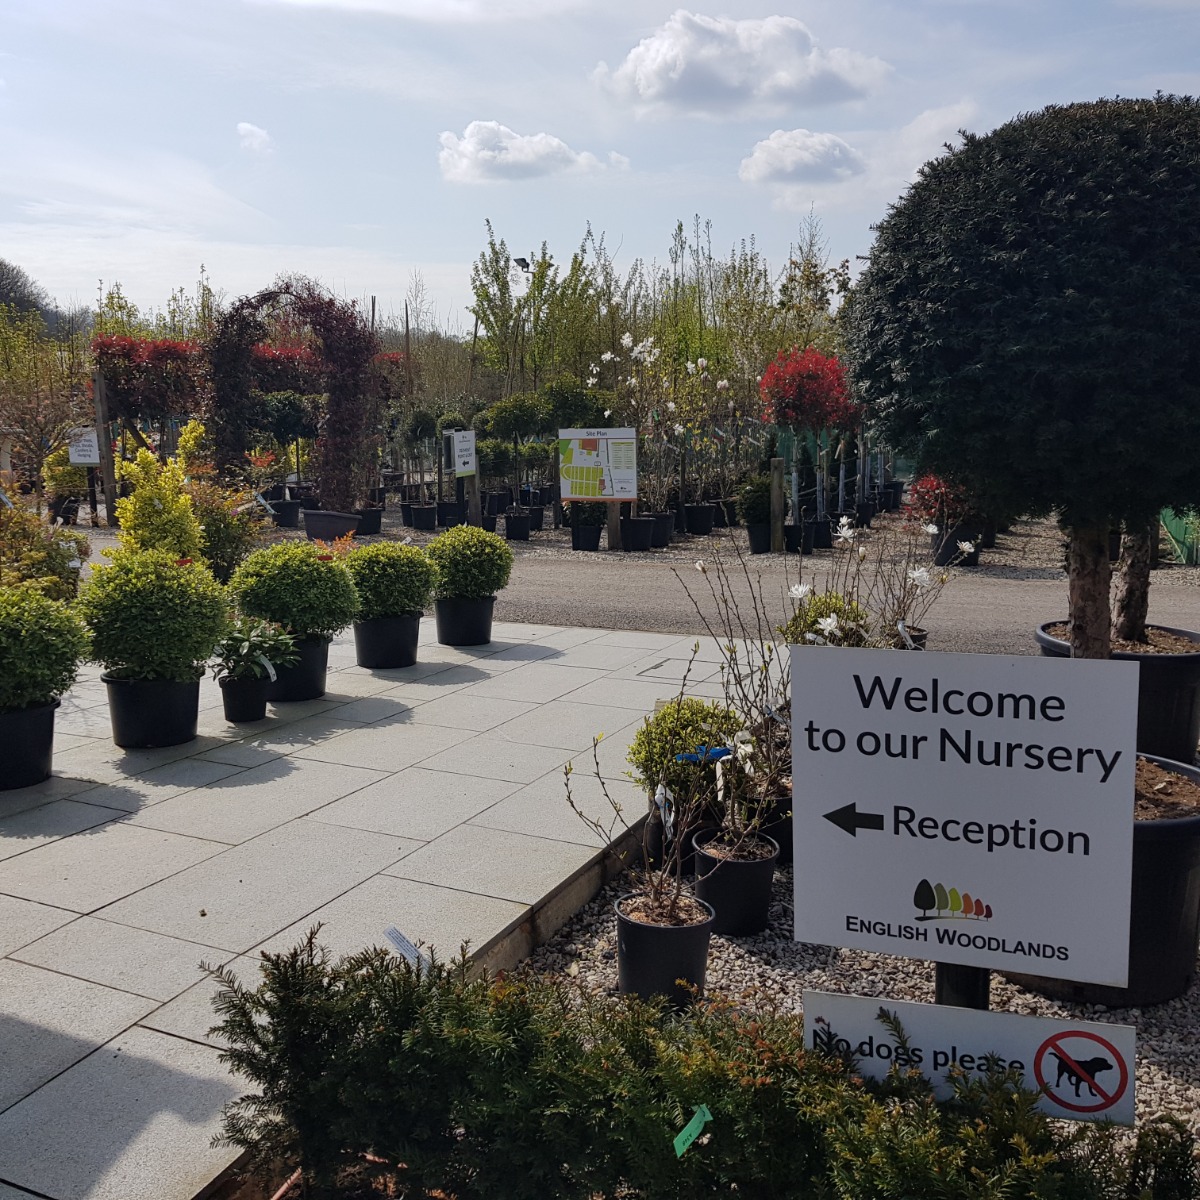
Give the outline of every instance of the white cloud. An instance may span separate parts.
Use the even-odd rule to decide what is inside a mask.
[[[439,165],[444,178],[449,182],[466,183],[528,179],[564,173],[592,172],[604,169],[604,164],[591,152],[576,152],[560,139],[544,132],[524,136],[495,121],[473,121],[466,126],[461,138],[449,131],[440,134]],[[628,158],[614,153],[609,155],[609,165],[617,170],[628,166]]]
[[[700,15],[679,8],[655,33],[641,41],[614,71],[601,62],[593,77],[615,96],[644,110],[662,109],[694,115],[726,115],[749,110],[776,110],[799,103],[831,103],[863,96],[878,86],[890,69],[882,60],[842,48],[822,49],[802,21],[783,15],[741,20]]]
[[[238,122],[236,127],[241,149],[255,153],[268,153],[272,147],[272,141],[268,132],[260,127],[248,122]]]
[[[840,180],[862,173],[867,167],[862,155],[842,139],[830,133],[821,133],[800,128],[789,131],[776,130],[766,139],[757,143],[752,152],[740,165],[739,176],[743,181],[752,183],[811,182],[816,183]]]
[[[440,23],[467,22],[493,22],[563,14],[581,6],[582,0],[257,0],[258,3],[295,7],[376,13],[403,18]]]

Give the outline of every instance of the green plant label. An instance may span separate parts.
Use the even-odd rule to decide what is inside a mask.
[[[697,1108],[693,1117],[675,1138],[673,1143],[677,1157],[681,1157],[700,1134],[705,1124],[713,1119],[706,1105],[702,1105]]]

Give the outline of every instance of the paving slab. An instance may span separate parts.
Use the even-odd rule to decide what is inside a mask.
[[[570,700],[577,703],[603,706],[632,708],[647,713],[652,713],[657,702],[661,700],[669,700],[680,694],[678,681],[667,680],[627,679],[605,674],[600,678],[581,686],[571,693]],[[687,689],[687,694],[697,694],[697,688],[704,685],[693,685]]]
[[[244,842],[385,777],[382,772],[356,767],[281,757],[158,804],[129,819],[135,825],[235,844]]]
[[[605,677],[605,672],[597,669],[555,665],[549,661],[520,665],[513,670],[467,688],[467,695],[494,697],[528,702],[545,703]]]
[[[222,843],[137,827],[125,822],[115,821],[0,862],[0,892],[87,913],[148,886],[227,849]]]
[[[327,690],[323,698],[333,703],[371,696],[387,691],[393,684],[388,680],[376,678],[364,669],[355,666],[328,673]]]
[[[210,1139],[219,1130],[221,1108],[243,1090],[218,1060],[218,1050],[146,1029],[132,1028],[0,1116],[0,1160],[7,1179],[56,1200],[181,1200],[195,1195],[237,1156],[236,1150],[211,1148]]]
[[[192,1041],[223,1048],[226,1044],[222,1038],[209,1032],[220,1019],[213,1006],[214,999],[221,989],[221,985],[215,974],[209,973],[201,980],[171,1000],[155,1009],[138,1023],[141,1027],[148,1028]],[[253,988],[258,985],[260,959],[249,956],[235,956],[224,963],[225,967],[233,972],[243,986]]]
[[[165,764],[196,756],[223,744],[222,738],[202,736],[180,745],[152,749],[134,750],[122,750],[111,743],[111,733],[108,739],[90,739],[89,744],[55,755],[54,766],[56,774],[103,783],[119,783],[129,776],[143,773]]]
[[[427,724],[484,732],[513,719],[538,710],[538,706],[529,702],[473,695],[468,688],[462,693],[439,697],[421,705],[413,712],[413,720],[419,724]]]
[[[67,910],[13,897],[0,895],[0,957],[7,955],[34,941],[55,929],[77,918],[77,914]]]
[[[100,914],[104,919],[231,951],[239,954],[397,861],[420,844],[405,839],[352,829],[341,829],[335,838],[326,824],[299,819],[238,846],[228,848],[208,862],[198,864],[113,905]]]
[[[187,758],[122,778],[119,783],[97,785],[78,798],[86,803],[120,809],[132,813],[236,774],[238,767],[197,758]]]
[[[419,724],[415,720],[363,727],[359,726],[318,745],[299,750],[292,755],[296,760],[307,759],[394,772],[419,763],[476,735],[471,730]]]
[[[465,824],[413,852],[383,872],[387,875],[532,905],[541,901],[559,884],[593,858],[595,849],[583,845]]]
[[[10,816],[0,818],[0,860],[10,859],[63,838],[126,816],[124,811],[114,808],[82,803],[71,799],[62,799]]]
[[[417,701],[405,700],[387,695],[374,695],[339,705],[334,711],[337,720],[357,724],[371,724],[409,720],[414,709],[421,704]]]
[[[348,955],[372,945],[392,949],[384,932],[393,925],[413,942],[435,947],[442,961],[456,956],[465,941],[478,949],[524,917],[529,907],[524,903],[415,880],[377,875],[267,941],[257,949],[275,953],[285,951],[300,943],[314,923],[321,922],[320,941],[336,956]]]
[[[11,954],[12,959],[162,1002],[170,1000],[207,976],[200,963],[219,965],[230,959],[228,952],[91,917],[82,917]]]
[[[333,802],[309,814],[311,820],[425,841],[432,840],[502,800],[520,786],[514,783],[410,766],[341,799]]]
[[[494,731],[495,735],[520,744],[550,746],[571,750],[588,749],[597,735],[609,736],[641,720],[643,714],[640,710],[577,703],[569,699],[556,701],[549,711],[540,707],[497,726]]]
[[[424,760],[421,765],[429,769],[474,776],[484,779],[498,779],[518,783],[531,782],[566,762],[571,752],[560,748],[527,745],[507,740],[492,733],[483,733]]]
[[[0,961],[0,1112],[21,1100],[157,1007],[154,1001],[48,970],[5,959]],[[0,1147],[0,1165],[10,1162]],[[13,1178],[6,1165],[0,1168],[6,1178]]]
[[[49,779],[32,786],[0,793],[0,817],[22,812],[61,798],[76,796],[94,789],[98,786],[95,780],[53,774]]]

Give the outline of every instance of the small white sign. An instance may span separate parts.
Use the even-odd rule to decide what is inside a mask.
[[[452,432],[453,454],[456,478],[476,475],[476,435],[474,430],[461,430]]]
[[[94,427],[83,427],[72,430],[69,437],[69,461],[71,465],[92,466],[99,466],[101,461],[99,443],[97,432]]]
[[[612,428],[608,429],[562,429],[558,430],[560,459],[560,492],[562,500],[631,500],[637,497],[637,436],[634,428]]]
[[[933,1084],[937,1095],[944,1099],[953,1093],[946,1074],[953,1065],[977,1076],[1011,1067],[1022,1073],[1026,1087],[1044,1092],[1039,1108],[1049,1116],[1075,1120],[1107,1119],[1127,1125],[1134,1123],[1135,1029],[1130,1026],[1023,1015],[809,991],[803,993],[806,1047],[853,1055],[862,1076],[882,1080],[894,1064],[919,1070]],[[903,1048],[879,1017],[882,1009],[896,1017],[906,1037]]]
[[[1138,670],[1136,663],[975,654],[920,653],[811,646],[792,649],[793,800],[795,851],[795,935],[798,940],[1117,986],[1127,983]]]

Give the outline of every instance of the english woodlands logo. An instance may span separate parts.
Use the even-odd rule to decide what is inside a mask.
[[[912,904],[922,913],[914,919],[920,921],[945,920],[990,920],[993,915],[992,907],[968,892],[952,887],[948,889],[940,882],[933,884],[923,877],[915,888]]]

